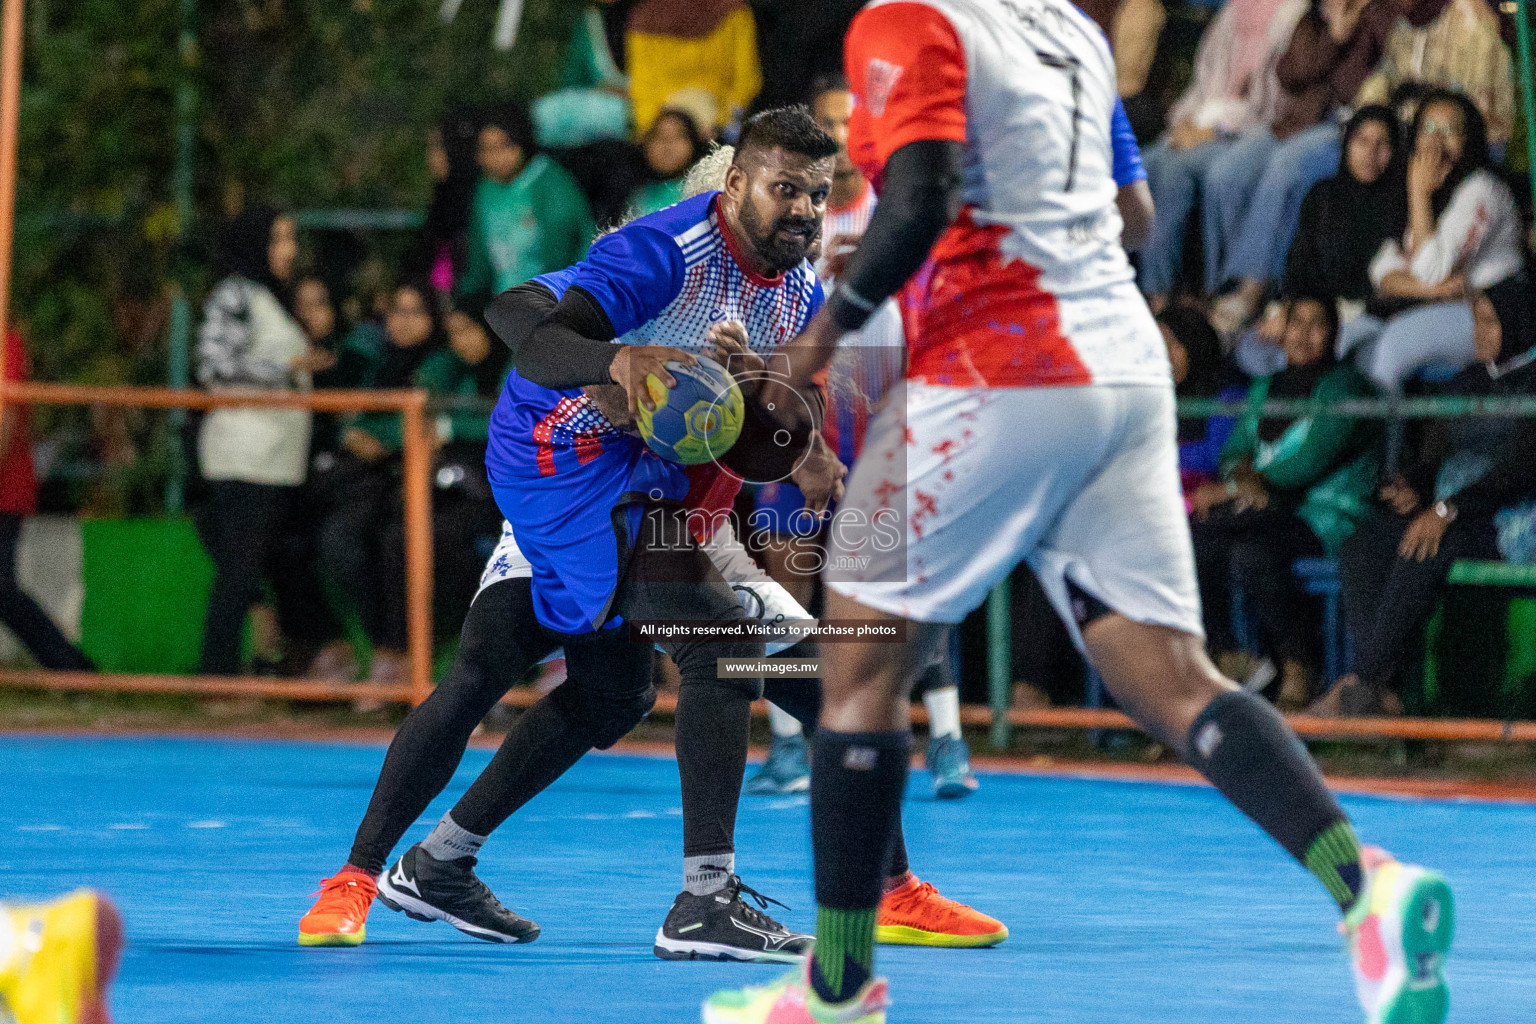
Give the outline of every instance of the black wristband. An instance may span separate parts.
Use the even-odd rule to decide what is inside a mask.
[[[879,304],[871,303],[844,285],[839,285],[834,291],[827,303],[829,315],[837,326],[846,331],[857,331],[868,321]]]

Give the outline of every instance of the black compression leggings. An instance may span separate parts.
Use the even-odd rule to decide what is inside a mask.
[[[568,638],[537,625],[529,579],[512,579],[490,586],[476,598],[464,623],[459,651],[451,670],[429,698],[408,716],[393,740],[348,861],[376,875],[398,841],[454,776],[472,731],[496,703],[537,662],[563,643],[571,677],[517,720],[495,756],[453,811],[456,822],[473,833],[486,834],[570,767],[593,745],[611,743],[593,710],[616,709],[619,717],[639,719],[650,705],[650,647],[629,642],[620,629]]]

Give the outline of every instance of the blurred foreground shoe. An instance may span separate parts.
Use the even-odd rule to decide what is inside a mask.
[[[774,736],[765,765],[747,780],[744,788],[746,792],[753,795],[783,795],[809,791],[810,778],[806,740],[802,734],[786,737]]]
[[[1443,876],[1418,866],[1402,864],[1378,848],[1366,848],[1362,857],[1366,882],[1359,898],[1340,926],[1347,939],[1359,999],[1367,1024],[1442,1024],[1449,1009],[1449,992],[1442,968],[1454,935],[1454,899]]]
[[[322,881],[318,900],[300,921],[298,941],[301,946],[357,946],[366,938],[365,924],[373,900],[378,892],[373,876],[359,872],[344,871]]]
[[[883,896],[877,916],[876,938],[879,943],[964,948],[988,947],[1000,943],[1009,936],[1009,930],[1000,922],[966,905],[942,896],[933,886],[911,875],[907,884]]]
[[[107,896],[88,890],[81,890],[53,902],[39,905],[0,906],[0,1019],[14,1019],[17,1024],[111,1024],[105,996],[116,973],[123,944],[123,924],[118,912]]]
[[[934,794],[937,799],[949,800],[962,798],[974,793],[980,786],[971,769],[969,748],[962,737],[946,736],[931,738],[925,756],[925,764],[933,778]]]
[[[808,959],[806,965],[766,986],[750,986],[716,992],[702,1005],[703,1024],[885,1024],[888,1001],[888,982],[883,978],[870,978],[848,1002],[835,1005],[826,1004],[816,995],[808,980],[810,963]]]

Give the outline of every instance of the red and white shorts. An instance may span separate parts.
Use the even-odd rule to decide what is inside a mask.
[[[1021,561],[1028,561],[1077,644],[1082,645],[1067,581],[1124,617],[1204,636],[1190,537],[1180,483],[1172,386],[1147,385],[969,389],[908,381],[873,421],[831,533],[826,581],[833,590],[870,608],[918,621],[958,623]]]

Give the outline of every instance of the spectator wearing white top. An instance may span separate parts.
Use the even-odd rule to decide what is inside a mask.
[[[1378,313],[1397,307],[1412,306],[1384,320],[1377,316],[1361,316],[1340,334],[1341,353],[1358,347],[1358,365],[1380,390],[1397,392],[1416,372],[1445,377],[1473,360],[1473,317],[1469,296],[1525,273],[1520,218],[1511,189],[1491,170],[1485,123],[1476,106],[1464,94],[1437,91],[1424,99],[1414,123],[1412,155],[1407,176],[1408,226],[1401,239],[1387,239],[1372,261],[1369,272],[1376,294],[1373,305]]]
[[[246,613],[256,600],[299,485],[306,479],[312,415],[306,410],[223,407],[208,413],[201,426],[198,446],[200,469],[209,486],[209,497],[199,521],[200,534],[216,568],[205,626],[200,670],[205,674],[231,675],[239,672],[242,630]],[[335,356],[312,347],[284,303],[298,250],[295,220],[264,207],[249,208],[224,227],[218,250],[220,280],[208,298],[197,348],[197,378],[206,389],[309,389],[311,374],[332,364]],[[294,574],[270,572],[274,587],[286,587]]]

